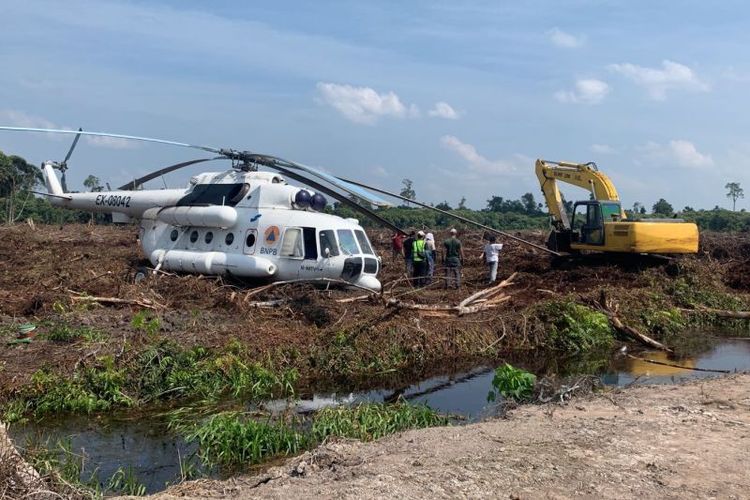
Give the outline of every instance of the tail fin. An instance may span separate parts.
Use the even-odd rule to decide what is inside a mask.
[[[50,194],[58,196],[61,196],[65,194],[61,186],[60,182],[55,173],[53,167],[53,162],[47,161],[43,163],[42,168],[46,186],[49,193]]]

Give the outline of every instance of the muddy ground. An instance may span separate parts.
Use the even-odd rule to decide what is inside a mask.
[[[506,290],[511,297],[498,308],[467,316],[434,317],[386,306],[382,299],[395,298],[408,303],[455,305],[472,293],[485,287],[485,268],[480,259],[483,234],[476,232],[460,234],[466,248],[463,289],[445,291],[439,278],[429,287],[415,291],[404,278],[403,262],[390,256],[388,232],[371,230],[370,236],[383,260],[384,297],[370,301],[340,302],[361,293],[341,290],[324,291],[305,285],[291,285],[261,292],[229,279],[167,274],[136,284],[132,280],[135,268],[142,258],[133,227],[71,225],[30,227],[26,224],[0,228],[0,341],[0,400],[25,384],[36,370],[46,367],[63,372],[107,354],[123,363],[154,339],[131,326],[132,319],[146,304],[156,308],[148,312],[159,318],[158,338],[171,339],[186,347],[198,345],[219,349],[233,341],[246,347],[249,357],[278,368],[296,368],[310,384],[398,385],[399,374],[406,378],[459,369],[481,358],[496,359],[511,352],[529,352],[546,345],[547,328],[537,305],[556,299],[589,303],[605,292],[620,305],[623,316],[645,329],[638,312],[648,307],[693,307],[696,300],[709,306],[716,296],[737,298],[746,305],[750,283],[750,235],[703,234],[700,254],[679,259],[678,265],[658,261],[620,262],[599,261],[557,269],[546,253],[507,240],[499,271],[500,280],[517,272],[513,285]],[[45,332],[62,324],[75,328],[90,327],[99,333],[94,340],[66,342],[43,340]],[[28,344],[5,344],[14,338],[16,325],[27,321],[38,325],[37,339]],[[80,296],[113,298],[133,303],[81,302]],[[254,303],[285,298],[284,306],[261,310]],[[542,244],[543,232],[514,233]],[[705,290],[717,295],[694,298],[696,291]],[[681,296],[675,295],[674,285],[682,283]],[[439,243],[445,235],[435,234]]]
[[[628,388],[572,400],[568,405],[524,406],[510,413],[509,417],[461,427],[433,428],[406,432],[371,443],[336,440],[255,476],[238,477],[224,481],[204,480],[184,483],[154,497],[160,499],[179,498],[502,498],[521,499],[532,498],[747,498],[750,487],[750,477],[747,473],[747,458],[750,454],[750,375],[738,375],[724,378],[690,382],[683,385]]]

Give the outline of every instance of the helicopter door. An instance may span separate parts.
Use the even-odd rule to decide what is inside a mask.
[[[299,270],[299,278],[304,279],[326,277],[325,272],[325,259],[319,260],[319,255],[316,237],[316,229],[311,227],[302,227],[302,236],[304,253],[304,257]]]

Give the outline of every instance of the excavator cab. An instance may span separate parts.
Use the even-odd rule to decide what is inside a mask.
[[[620,203],[614,202],[603,202],[592,200],[588,201],[575,202],[573,216],[571,223],[572,231],[571,238],[571,242],[592,245],[604,245],[605,241],[605,237],[604,222],[616,222],[622,220],[621,215],[621,207]]]

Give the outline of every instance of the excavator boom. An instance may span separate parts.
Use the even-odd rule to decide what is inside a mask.
[[[579,164],[568,162],[556,162],[538,159],[535,168],[540,185],[555,226],[559,229],[570,229],[571,225],[567,215],[557,183],[558,180],[580,187],[589,191],[595,200],[612,201],[619,201],[619,196],[609,177],[600,171],[594,162]],[[625,212],[621,210],[621,219],[627,219]]]

